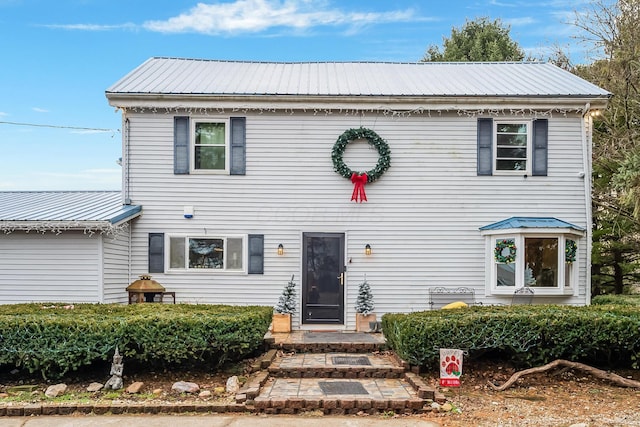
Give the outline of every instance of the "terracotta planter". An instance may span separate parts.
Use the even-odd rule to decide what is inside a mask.
[[[274,313],[272,323],[272,333],[287,333],[291,332],[291,315],[289,314]]]
[[[373,314],[364,315],[360,313],[356,313],[356,331],[361,332],[366,332],[370,331],[370,326],[369,322],[376,322],[376,314],[372,313]]]

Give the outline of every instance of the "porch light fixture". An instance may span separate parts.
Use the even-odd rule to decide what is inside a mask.
[[[277,250],[277,254],[280,256],[284,254],[284,249],[283,244],[280,243],[278,246]]]
[[[365,249],[365,255],[371,255],[372,251],[370,244],[366,244]]]

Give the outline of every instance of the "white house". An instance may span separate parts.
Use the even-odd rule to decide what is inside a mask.
[[[427,310],[430,287],[473,287],[477,299],[486,303],[508,303],[515,289],[526,285],[535,289],[535,303],[588,304],[590,300],[591,182],[591,115],[606,107],[610,93],[548,63],[273,63],[151,58],[110,87],[106,93],[109,103],[123,112],[123,203],[145,208],[131,229],[130,280],[147,271],[181,302],[273,305],[293,273],[299,288],[295,328],[354,328],[354,305],[359,283],[368,280],[374,293],[375,313]]]
[[[142,207],[122,204],[120,191],[70,192],[0,192],[0,304],[31,302],[85,302],[90,303],[105,302],[127,302],[125,289],[131,275],[129,268],[130,222],[140,214]]]

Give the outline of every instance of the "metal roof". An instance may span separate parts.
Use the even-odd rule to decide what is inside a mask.
[[[444,97],[463,96],[504,96],[555,97],[595,97],[608,99],[610,93],[567,71],[548,63],[537,62],[473,63],[458,62],[454,63],[430,62],[405,63],[367,62],[249,62],[155,57],[149,59],[106,90],[107,96],[118,94],[140,95],[149,94],[176,95],[249,95],[291,96],[440,96]]]
[[[122,205],[121,192],[117,191],[63,191],[59,192],[51,191],[38,192],[27,191],[23,192],[0,192],[0,222],[99,222],[115,224],[131,219],[139,214],[142,206],[128,205]]]
[[[586,230],[584,228],[556,218],[550,217],[512,217],[507,219],[481,227],[480,228],[481,231],[526,228],[567,228],[582,231]]]

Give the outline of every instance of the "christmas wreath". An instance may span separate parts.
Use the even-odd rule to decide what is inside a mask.
[[[565,247],[565,262],[567,263],[571,263],[575,261],[576,260],[577,244],[575,241],[571,240],[566,240]]]
[[[516,250],[515,241],[511,239],[505,239],[497,241],[494,251],[494,255],[496,262],[508,264],[514,262],[516,258]]]
[[[334,166],[334,171],[346,178],[351,180],[354,185],[354,189],[351,200],[360,201],[366,201],[366,195],[364,191],[364,184],[373,182],[380,178],[390,166],[390,150],[387,142],[380,137],[377,133],[372,130],[360,127],[349,129],[339,136],[332,149],[332,159]],[[352,171],[343,161],[343,154],[350,141],[364,139],[378,151],[379,156],[378,161],[374,168],[365,172]]]

